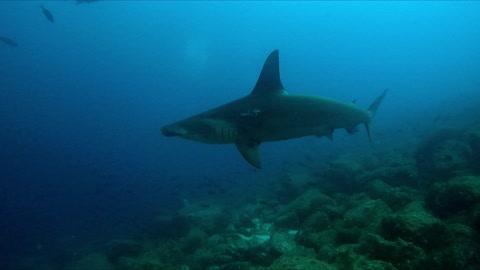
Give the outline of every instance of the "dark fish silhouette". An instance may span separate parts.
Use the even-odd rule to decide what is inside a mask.
[[[379,106],[386,94],[387,90],[380,94],[367,110],[350,103],[345,103],[328,98],[302,95],[288,95],[281,82],[279,68],[279,50],[274,50],[267,58],[254,88],[250,94],[244,97],[177,122],[161,127],[162,134],[169,137],[178,137],[189,140],[213,144],[235,144],[242,156],[252,165],[257,168],[261,168],[258,146],[262,143],[291,139],[313,135],[319,137],[325,136],[333,140],[333,130],[343,128],[350,134],[356,133],[356,125],[364,124],[371,142],[371,123]]]
[[[0,41],[1,41],[6,44],[13,47],[17,47],[19,45],[16,42],[9,38],[0,36]]]
[[[42,5],[40,6],[43,12],[43,13],[48,20],[53,23],[54,23],[54,18],[51,12]]]

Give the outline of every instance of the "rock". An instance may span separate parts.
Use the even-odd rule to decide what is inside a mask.
[[[470,147],[466,141],[460,140],[446,140],[437,146],[432,156],[433,166],[432,170],[433,170],[438,174],[451,177],[456,175],[458,171],[464,171],[468,169],[469,162],[472,156],[472,151]]]
[[[287,255],[283,255],[274,262],[274,263],[265,269],[276,270],[280,269],[297,270],[313,269],[318,270],[335,270],[336,268],[316,259],[311,257],[297,256]]]
[[[301,231],[295,236],[295,240],[300,244],[304,246],[309,248],[313,248],[317,251],[321,249],[324,245],[335,246],[336,244],[337,231],[333,229],[328,229],[330,230],[326,230],[319,232],[305,231]]]
[[[356,227],[355,227],[347,229],[348,228],[336,228],[337,233],[336,242],[337,245],[352,244],[358,243],[359,238],[364,232],[360,229]]]
[[[231,263],[220,266],[219,270],[254,270],[255,268],[248,262],[234,262],[232,263]]]
[[[78,261],[71,269],[72,270],[96,269],[109,270],[113,270],[114,268],[110,263],[106,256],[102,254],[96,253],[91,253],[93,254],[89,254]]]
[[[355,202],[357,206],[348,210],[344,215],[344,219],[343,226],[347,228],[351,228],[356,227],[365,229],[368,232],[376,232],[380,227],[383,218],[393,213],[386,203],[381,200],[372,200],[367,197],[361,201]]]
[[[312,232],[320,232],[327,229],[331,226],[330,220],[327,214],[322,211],[321,211],[314,213],[307,218],[304,222],[302,226],[302,229],[305,233],[305,231]]]
[[[192,253],[196,250],[198,249],[206,243],[208,237],[206,233],[200,229],[196,228],[194,228],[189,232],[187,236],[183,237],[180,241],[181,249],[184,253]]]
[[[391,270],[398,270],[391,263],[378,260],[371,260],[366,257],[362,255],[357,254],[355,251],[358,245],[343,245],[337,248],[337,254],[335,264],[336,269],[345,270]]]
[[[474,161],[478,161],[480,158],[480,129],[479,131],[475,131],[470,133],[468,136],[468,141],[474,155]],[[480,164],[479,162],[475,162],[473,163],[477,163],[473,165],[479,170]]]
[[[434,212],[438,216],[444,218],[456,214],[470,210],[475,205],[480,203],[480,176],[460,176],[443,183],[435,183],[428,191],[426,198],[426,206]]]
[[[419,146],[415,154],[415,158],[417,162],[417,167],[420,177],[424,183],[421,184],[428,186],[434,182],[444,181],[456,176],[469,169],[473,156],[472,149],[470,148],[471,144],[468,144],[463,133],[456,130],[447,129],[443,129],[434,133],[425,139]]]
[[[213,234],[222,232],[231,222],[232,217],[228,212],[217,206],[209,204],[207,208],[203,203],[197,203],[189,205],[178,211],[178,216],[176,216],[177,222],[183,227],[186,222],[190,228],[196,227],[202,230],[208,234]]]
[[[301,223],[296,213],[294,212],[290,212],[287,210],[279,210],[284,213],[276,216],[273,218],[273,222],[277,228],[280,228],[290,230],[298,229],[301,225]]]
[[[136,261],[134,258],[126,257],[122,257],[118,259],[115,264],[115,270],[129,270],[133,269],[136,263]]]
[[[355,249],[358,253],[366,256],[372,260],[379,260],[391,263],[394,266],[399,269],[411,270],[416,269],[421,269],[427,260],[427,257],[423,249],[405,241],[400,238],[395,241],[387,241],[380,236],[375,234],[367,234],[362,240],[358,248]]]
[[[138,256],[142,251],[143,253],[143,247],[138,243],[132,240],[113,240],[107,244],[106,248],[106,252],[105,252],[109,260],[109,261],[114,262],[121,257],[134,257]]]
[[[412,202],[403,209],[383,219],[381,226],[382,226],[382,231],[381,235],[386,239],[392,241],[396,241],[399,237],[408,242],[412,242],[420,247],[429,248],[434,248],[439,246],[443,242],[443,238],[438,236],[445,234],[445,226],[443,222],[426,211],[420,203],[416,202]]]
[[[321,190],[327,194],[332,195],[330,194],[341,193],[350,194],[354,193],[360,189],[361,185],[359,180],[359,176],[363,170],[358,157],[353,155],[348,154],[339,157],[334,160],[328,162],[328,164],[321,175],[322,179],[321,186]]]
[[[374,154],[375,158],[369,157],[373,155],[366,156],[363,160],[373,159],[382,161],[377,163],[376,166],[365,166],[360,177],[362,183],[366,183],[374,179],[379,179],[389,185],[396,187],[402,187],[404,186],[414,188],[418,187],[418,173],[415,159],[405,153],[398,151],[392,151],[388,152],[379,152]]]
[[[239,261],[246,261],[250,262],[254,264],[266,266],[272,263],[274,259],[283,254],[278,250],[272,246],[271,236],[267,234],[263,235],[255,234],[251,236],[247,236],[240,234],[231,234],[229,240],[228,238],[228,243],[233,246],[235,250],[234,254],[237,256]]]
[[[288,231],[284,232],[274,232],[270,240],[270,245],[277,253],[282,254],[283,254],[292,250],[296,247],[296,242],[294,241],[295,233],[293,233],[297,231]]]
[[[320,192],[319,190],[313,189],[306,192],[300,196],[288,205],[287,210],[289,212],[294,212],[297,216],[299,222],[303,222],[307,217],[314,213],[319,211],[328,206],[331,206],[336,204],[334,200],[328,196]]]
[[[205,269],[215,264],[214,262],[214,258],[215,256],[212,251],[204,248],[200,248],[196,250],[195,251],[192,257],[192,261],[197,265],[196,269]]]
[[[286,173],[281,177],[279,181],[275,187],[275,192],[281,203],[289,203],[310,188],[315,185],[318,181],[314,176],[303,170],[299,172],[292,172]]]
[[[144,259],[136,262],[133,268],[130,269],[135,270],[161,270],[165,269],[165,267],[162,263],[157,260],[148,260]],[[183,269],[181,268],[176,268],[179,269]]]
[[[366,175],[365,176],[365,182],[371,179],[380,179],[390,185],[397,187],[401,187],[405,186],[407,187],[416,188],[418,184],[417,179],[418,179],[416,165],[413,161],[413,164],[409,164],[393,166],[386,166],[376,170]]]
[[[188,232],[189,228],[188,220],[185,219],[181,220],[175,220],[172,216],[168,215],[159,215],[154,218],[151,224],[145,229],[145,233],[147,234],[149,238],[160,239],[164,239],[172,237],[178,237],[183,235]],[[180,222],[184,221],[183,224]]]
[[[447,270],[452,269],[465,269],[472,270],[477,269],[480,264],[480,258],[478,255],[478,250],[480,250],[480,245],[478,242],[476,232],[467,226],[460,224],[450,224],[448,227],[448,231],[446,235],[448,243],[441,248],[436,250],[429,255],[430,259],[427,265],[431,265],[431,269]]]
[[[411,188],[407,187],[394,187],[380,180],[373,180],[368,183],[366,187],[366,193],[373,199],[379,199],[387,203],[387,204],[394,212],[402,208],[414,200],[419,196],[417,191]]]

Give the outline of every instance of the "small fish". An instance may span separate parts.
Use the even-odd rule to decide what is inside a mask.
[[[18,45],[15,41],[11,39],[6,37],[0,36],[0,41],[1,41],[6,44],[13,47],[18,47]]]
[[[39,7],[42,9],[43,13],[45,16],[50,22],[54,23],[54,18],[51,12],[42,5]]]

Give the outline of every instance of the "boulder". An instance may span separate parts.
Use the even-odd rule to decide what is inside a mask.
[[[173,225],[179,224],[182,228],[187,224],[189,229],[194,227],[198,228],[202,230],[208,234],[213,234],[221,232],[230,224],[232,218],[230,214],[222,208],[218,206],[206,203],[195,203],[186,206],[180,210],[178,212],[174,219]]]
[[[447,129],[443,129],[435,132],[423,140],[416,151],[415,156],[418,172],[424,186],[428,186],[434,182],[445,181],[453,177],[457,176],[470,169],[474,156],[471,148],[471,144],[468,143],[463,133],[457,130]]]
[[[367,234],[362,240],[358,248],[355,249],[357,253],[367,256],[370,260],[379,260],[391,263],[394,266],[399,269],[411,270],[416,269],[421,269],[422,265],[427,261],[427,256],[423,249],[411,243],[405,241],[399,238],[395,241],[387,241],[380,236],[375,234]]]
[[[473,163],[474,166],[477,170],[480,169],[480,162],[476,162],[475,161],[478,161],[480,158],[480,129],[479,131],[475,131],[470,133],[468,137],[468,141],[474,155],[474,164]]]
[[[480,249],[480,245],[478,242],[477,233],[471,228],[462,224],[448,224],[447,233],[444,237],[446,237],[448,244],[444,245],[441,249],[436,250],[430,254],[430,259],[428,263],[431,267],[430,269],[446,270],[453,269],[463,269],[472,270],[477,269],[480,264],[480,258],[478,255],[478,250]]]
[[[346,211],[344,218],[343,227],[350,228],[355,228],[355,227],[364,229],[369,232],[376,232],[379,228],[383,219],[384,218],[392,213],[391,209],[390,209],[386,203],[381,200],[372,200],[368,197],[358,202],[357,201],[356,206]]]
[[[270,245],[277,253],[282,254],[286,253],[292,250],[296,247],[296,243],[294,240],[294,236],[295,238],[296,231],[288,231],[284,232],[274,232],[270,240]]]
[[[351,194],[357,192],[361,185],[359,180],[359,176],[364,170],[362,166],[359,162],[358,156],[352,155],[344,155],[337,158],[328,162],[328,164],[323,170],[321,176],[322,180],[321,185],[321,190],[330,195],[332,194],[339,193]]]
[[[399,238],[425,248],[435,248],[443,242],[443,238],[438,236],[445,234],[445,224],[440,220],[427,212],[419,202],[412,202],[403,209],[383,219],[381,226],[382,227],[382,231],[381,235],[386,239],[390,241],[395,241]]]
[[[409,155],[399,151],[392,151],[388,152],[380,152],[365,157],[364,161],[370,156],[375,156],[369,159],[377,160],[376,166],[369,166],[365,165],[360,177],[362,183],[367,183],[373,179],[379,179],[391,186],[396,187],[405,187],[416,188],[418,184],[418,173],[415,159]]]
[[[116,262],[119,258],[124,257],[136,257],[143,252],[143,247],[138,243],[132,240],[124,239],[120,239],[116,240],[111,240],[106,246],[106,250],[105,252],[110,262]]]
[[[274,263],[265,269],[276,270],[280,269],[297,270],[313,269],[318,270],[335,270],[336,268],[326,263],[311,257],[286,255],[284,255],[274,261]]]
[[[110,263],[106,256],[102,254],[97,253],[93,253],[87,255],[75,263],[75,265],[71,268],[69,269],[74,270],[95,269],[109,270],[113,270],[114,268]],[[30,269],[34,269],[36,268],[32,268]]]
[[[302,170],[298,172],[290,172],[286,173],[282,176],[274,187],[274,191],[279,199],[281,203],[285,203],[285,204],[290,202],[310,188],[315,185],[319,182],[318,178],[313,175]]]
[[[452,179],[447,182],[439,182],[431,186],[427,193],[426,200],[426,206],[434,212],[439,217],[443,218],[468,211],[476,205],[480,204],[480,176],[460,176]]]
[[[207,241],[208,236],[207,235],[204,231],[198,228],[193,228],[186,236],[180,239],[180,243],[181,249],[184,253],[192,253],[196,250],[203,246]]]
[[[324,230],[320,232],[305,231],[301,231],[295,236],[295,240],[300,244],[308,248],[312,248],[317,251],[321,249],[324,245],[332,246],[336,246],[337,231],[333,229],[327,229],[329,230]]]
[[[297,198],[292,202],[288,206],[286,211],[295,213],[300,223],[302,223],[306,218],[314,213],[319,211],[326,207],[331,206],[336,204],[334,200],[330,197],[315,189],[306,192]]]
[[[379,199],[387,203],[387,204],[394,212],[404,207],[409,203],[416,199],[419,196],[417,191],[411,188],[407,187],[394,187],[380,180],[373,180],[367,184],[366,188],[366,192],[371,198],[375,199]]]

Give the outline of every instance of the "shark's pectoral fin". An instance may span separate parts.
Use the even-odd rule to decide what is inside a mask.
[[[235,142],[235,144],[243,157],[247,160],[250,164],[259,169],[261,169],[261,163],[258,152],[258,147],[260,143],[261,142],[256,142],[251,140],[239,139]]]

